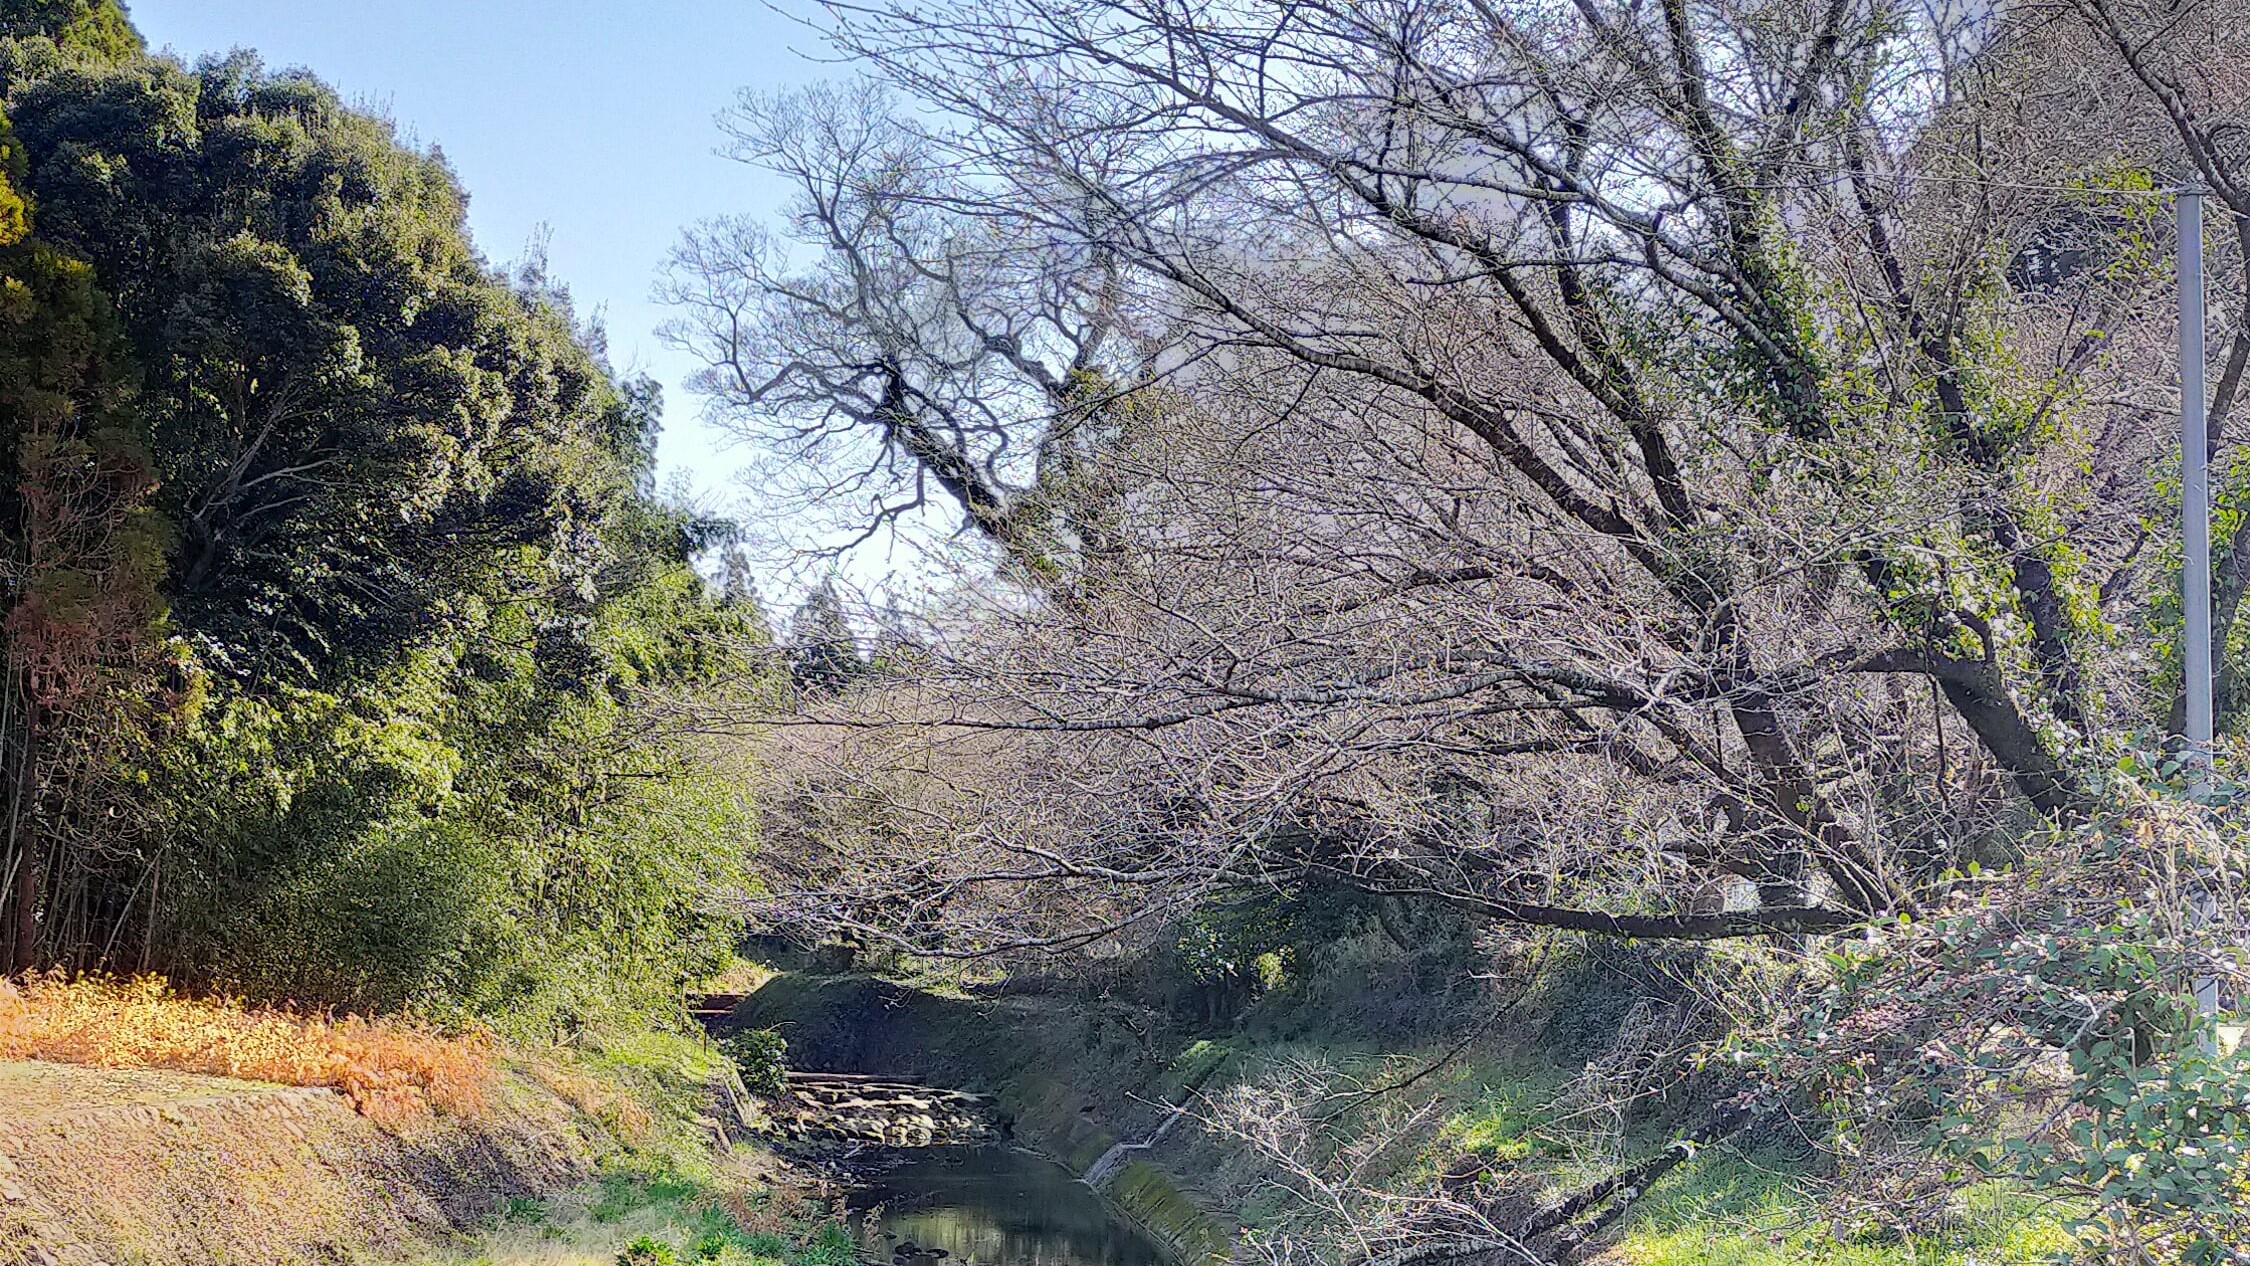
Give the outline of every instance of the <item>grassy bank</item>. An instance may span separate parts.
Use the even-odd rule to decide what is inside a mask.
[[[1307,1069],[1325,1069],[1328,1094],[1310,1115],[1333,1110],[1341,1087],[1389,1087],[1419,1077],[1395,1102],[1337,1116],[1318,1159],[1352,1156],[1362,1178],[1391,1193],[1447,1191],[1468,1202],[1577,1190],[1669,1145],[1697,1108],[1657,1104],[1622,1125],[1592,1122],[1572,1087],[1582,1068],[1533,1040],[1380,1052],[1358,1045],[1233,1038],[1226,1070],[1209,1089],[1215,1112],[1223,1117],[1238,1095],[1270,1112],[1283,1082],[1303,1087]],[[1594,1246],[1589,1258],[1603,1266],[2035,1266],[2076,1259],[2066,1213],[1997,1183],[1968,1189],[1913,1231],[1859,1220],[1842,1210],[1816,1154],[1787,1129],[1710,1146],[1661,1180]],[[1244,1155],[1242,1140],[1202,1132],[1181,1142],[1165,1159],[1171,1166],[1220,1175],[1245,1242],[1308,1242],[1323,1233],[1297,1200],[1271,1183],[1272,1165]],[[1379,1134],[1411,1118],[1429,1123],[1424,1131],[1387,1150],[1373,1145]]]
[[[1746,1146],[1718,1145],[1656,1184],[1595,1259],[1607,1266],[2031,1266],[2069,1259],[2074,1244],[2059,1212],[1996,1184],[1969,1190],[1947,1210],[1942,1229],[1916,1234],[1841,1218],[1821,1185],[1816,1165],[1803,1150],[1769,1138]],[[1565,1189],[1597,1178],[1608,1162],[1580,1151],[1567,1128],[1556,1128],[1552,1104],[1567,1087],[1569,1070],[1520,1056],[1512,1059],[1472,1058],[1439,1099],[1451,1110],[1434,1143],[1414,1159],[1422,1167],[1479,1156],[1499,1172],[1529,1174]],[[1655,1131],[1643,1131],[1625,1144],[1635,1154],[1648,1154],[1669,1140]]]
[[[410,1023],[308,1015],[273,1009],[251,1009],[231,1000],[182,997],[153,975],[132,979],[48,976],[14,982],[0,978],[0,1060],[30,1060],[123,1070],[164,1070],[338,1090],[364,1115],[380,1121],[404,1122],[431,1110],[471,1119],[484,1113],[499,1083],[501,1067],[496,1044],[484,1033],[442,1034]]]
[[[1822,1206],[1806,1185],[1806,1175],[1785,1156],[1728,1151],[1658,1187],[1605,1261],[1620,1266],[2023,1266],[2072,1260],[2075,1244],[2054,1212],[1998,1187],[1970,1191],[1949,1228],[1941,1234],[1907,1236],[1879,1226],[1843,1231],[1821,1216]]]
[[[1113,1143],[1150,1139],[1169,1104],[1197,1095],[1200,1115],[1236,1117],[1246,1130],[1276,1119],[1292,1101],[1323,1117],[1357,1088],[1406,1085],[1319,1129],[1306,1161],[1328,1165],[1351,1153],[1357,1176],[1391,1192],[1429,1191],[1466,1172],[1491,1195],[1572,1189],[1666,1146],[1696,1109],[1684,1096],[1652,1093],[1621,1120],[1594,1120],[1574,1105],[1573,1084],[1616,1049],[1621,1012],[1585,980],[1571,980],[1519,1011],[1519,1020],[1467,1044],[1438,1029],[1395,1037],[1391,1011],[1369,1015],[1333,988],[1261,1001],[1227,1027],[1181,1025],[1111,994],[978,993],[869,977],[790,974],[765,985],[737,1013],[743,1020],[781,1030],[800,1066],[901,1075],[990,1091],[1017,1117],[1019,1137],[1080,1169]],[[1971,1192],[1914,1233],[1842,1220],[1821,1184],[1818,1158],[1798,1139],[1767,1137],[1713,1147],[1664,1179],[1596,1247],[1596,1260],[1615,1266],[2035,1266],[2071,1252],[2062,1216],[1994,1187]],[[1261,1241],[1317,1251],[1334,1237],[1291,1191],[1301,1188],[1245,1137],[1200,1125],[1176,1129],[1135,1157],[1106,1192],[1136,1215],[1195,1231],[1214,1227],[1255,1254]],[[1377,1146],[1378,1134],[1405,1124],[1398,1144]],[[1368,990],[1390,1007],[1400,990],[1387,986]]]
[[[736,1172],[686,1172],[628,1157],[607,1168],[599,1178],[546,1198],[512,1200],[486,1227],[445,1250],[416,1259],[419,1266],[681,1266],[696,1262],[721,1266],[852,1266],[858,1260],[853,1244],[820,1201]]]
[[[611,1119],[616,1140],[588,1179],[537,1197],[512,1198],[456,1242],[414,1260],[417,1266],[669,1266],[851,1266],[857,1259],[819,1182],[715,1117],[728,1107],[713,1100],[712,1087],[725,1083],[731,1071],[723,1057],[701,1038],[643,1031],[588,1038],[567,1056],[569,1074],[590,1109]]]

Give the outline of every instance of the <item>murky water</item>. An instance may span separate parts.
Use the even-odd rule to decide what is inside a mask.
[[[862,1227],[869,1231],[867,1258],[880,1264],[887,1256],[892,1266],[1171,1266],[1165,1252],[1062,1167],[1028,1153],[997,1147],[940,1147],[900,1152],[897,1166],[871,1176],[850,1202]],[[871,1208],[874,1226],[865,1227]]]

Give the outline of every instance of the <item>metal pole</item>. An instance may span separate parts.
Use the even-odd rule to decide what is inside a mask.
[[[2213,727],[2208,458],[2206,412],[2205,291],[2203,271],[2202,191],[2190,184],[2178,192],[2180,346],[2183,532],[2183,680],[2187,758],[2194,766],[2199,787],[2211,757]],[[2218,982],[2212,975],[2198,973],[2192,984],[2199,1011],[2206,1019],[2218,1013]],[[2208,893],[2192,896],[2191,920],[2197,925],[2205,924],[2216,910]],[[2216,1054],[2215,1039],[2205,1034],[2206,1054]]]
[[[2206,416],[2205,304],[2202,249],[2202,193],[2189,186],[2178,194],[2181,415],[2183,466],[2183,608],[2185,731],[2192,761],[2208,759],[2213,728],[2212,697],[2208,451]]]

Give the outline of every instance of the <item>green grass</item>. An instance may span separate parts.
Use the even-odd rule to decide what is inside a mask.
[[[702,1184],[677,1174],[665,1172],[647,1174],[628,1171],[606,1173],[599,1181],[599,1194],[587,1209],[588,1216],[597,1223],[616,1223],[643,1209],[673,1209],[692,1201],[704,1192]]]
[[[422,1261],[425,1266],[667,1266],[851,1266],[858,1259],[842,1226],[824,1218],[791,1220],[789,1234],[743,1228],[717,1202],[718,1190],[703,1181],[671,1171],[637,1166],[628,1158],[593,1181],[546,1201],[513,1200],[493,1225],[466,1247]],[[753,1191],[748,1198],[753,1207],[762,1206],[771,1195]]]
[[[711,1081],[724,1057],[699,1037],[652,1031],[591,1035],[553,1058],[642,1108],[646,1119],[603,1162],[598,1176],[545,1200],[510,1199],[484,1231],[450,1252],[422,1259],[424,1266],[777,1266],[848,1266],[856,1260],[849,1238],[819,1207],[805,1205],[750,1180],[762,1155],[746,1145],[729,1154],[715,1150],[707,1126],[696,1119],[711,1110]],[[736,1196],[760,1227],[744,1228],[726,1210]]]
[[[1546,1068],[1533,1069],[1486,1064],[1472,1069],[1459,1088],[1460,1105],[1439,1134],[1440,1143],[1495,1163],[1518,1164],[1539,1157],[1568,1157],[1570,1148],[1547,1129],[1547,1108],[1562,1080],[1560,1073]]]
[[[626,1174],[666,1198],[669,1184],[692,1183],[706,1188],[720,1185],[724,1177],[715,1166],[709,1133],[696,1119],[712,1111],[712,1084],[727,1063],[725,1056],[700,1036],[646,1030],[590,1036],[581,1040],[574,1062],[581,1071],[616,1089],[646,1110],[648,1124],[621,1154],[610,1159],[616,1171],[604,1181],[613,1187]]]
[[[1602,1263],[1616,1266],[2034,1266],[2068,1259],[2075,1244],[2063,1225],[2066,1216],[1994,1183],[1962,1194],[1941,1233],[1904,1238],[1888,1228],[1838,1228],[1799,1163],[1778,1155],[1747,1156],[1726,1147],[1708,1151],[1664,1180],[1624,1221]],[[1574,1154],[1570,1130],[1555,1125],[1549,1107],[1568,1080],[1567,1071],[1526,1051],[1509,1056],[1472,1058],[1443,1080],[1449,1116],[1417,1167],[1422,1177],[1468,1153],[1504,1172],[1542,1175],[1558,1188],[1569,1189],[1603,1176],[1616,1162]],[[1673,1137],[1660,1131],[1635,1138],[1626,1150],[1631,1157],[1650,1154]],[[1261,1209],[1269,1222],[1281,1211]]]
[[[705,1095],[710,1079],[725,1061],[714,1046],[700,1037],[654,1030],[594,1034],[582,1039],[579,1061],[586,1070],[609,1079],[645,1099],[653,1100],[652,1106],[680,1107]]]
[[[1227,1042],[1207,1040],[1195,1040],[1180,1051],[1159,1078],[1155,1090],[1164,1101],[1175,1103],[1218,1073],[1225,1064],[1235,1056],[1235,1051]]]
[[[2070,1259],[2074,1244],[2059,1217],[1995,1184],[1966,1191],[1943,1233],[1905,1237],[1884,1228],[1836,1228],[1824,1217],[1812,1192],[1785,1161],[1721,1151],[1708,1154],[1657,1186],[1638,1212],[1628,1219],[1624,1236],[1607,1261],[1635,1266],[1939,1266],[2028,1266]]]

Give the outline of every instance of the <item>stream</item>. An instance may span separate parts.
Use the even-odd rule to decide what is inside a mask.
[[[1070,1171],[1037,1155],[1001,1146],[956,1146],[896,1150],[885,1165],[861,1173],[862,1185],[849,1199],[854,1225],[870,1248],[869,1260],[880,1263],[887,1253],[892,1266],[1174,1266],[1168,1253],[1115,1211]]]

